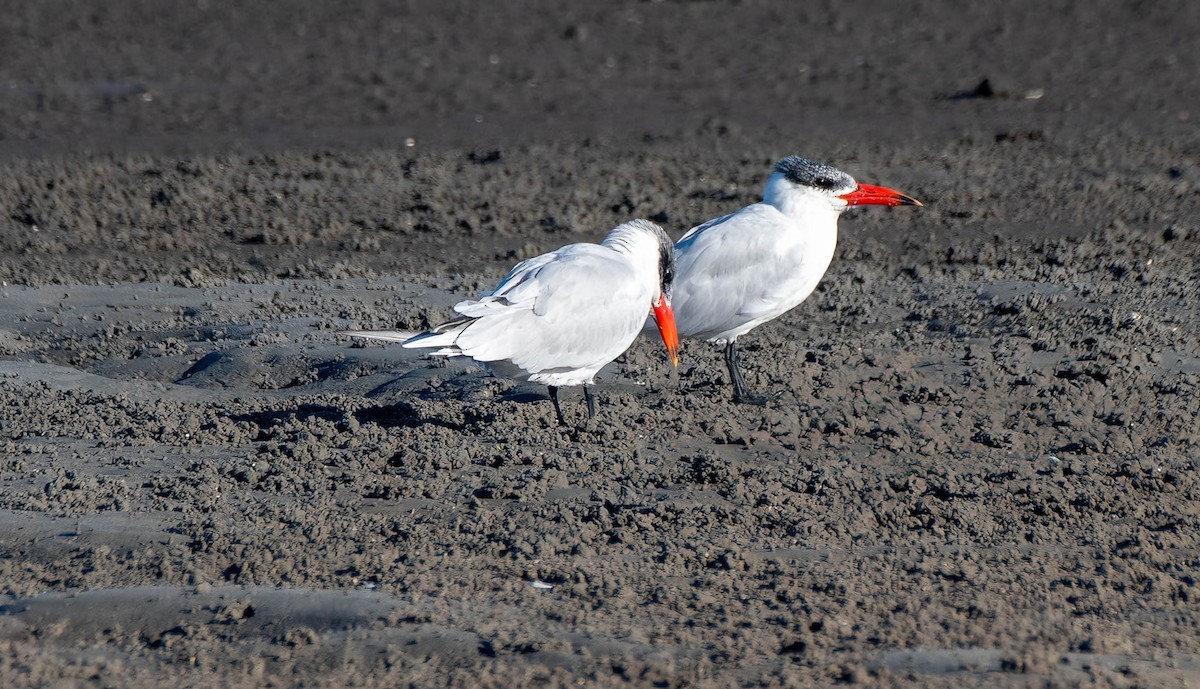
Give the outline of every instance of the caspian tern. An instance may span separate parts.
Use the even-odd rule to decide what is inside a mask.
[[[828,165],[792,155],[777,162],[766,184],[762,201],[694,227],[676,243],[677,275],[673,294],[679,335],[725,344],[724,355],[734,389],[734,401],[764,404],[767,398],[750,394],[737,364],[736,338],[796,307],[813,292],[829,265],[836,245],[838,216],[848,207],[862,205],[922,205],[916,199],[891,189],[858,183],[848,174]]]
[[[582,385],[590,419],[596,412],[590,389],[599,370],[625,352],[641,330],[649,309],[652,313],[673,364],[678,365],[678,339],[671,301],[675,263],[673,246],[668,236],[655,223],[638,219],[615,227],[599,245],[587,243],[572,244],[519,263],[494,288],[476,300],[462,301],[453,307],[461,316],[418,335],[397,331],[346,331],[349,336],[400,342],[407,348],[436,348],[432,355],[468,357],[487,364],[502,376],[546,384],[560,425],[567,425],[558,401],[558,387]]]

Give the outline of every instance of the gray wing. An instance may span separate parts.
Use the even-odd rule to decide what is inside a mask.
[[[637,336],[653,299],[646,287],[636,284],[631,266],[611,250],[601,246],[582,244],[560,248],[551,260],[527,262],[512,272],[487,298],[458,304],[455,310],[476,320],[458,334],[455,344],[465,354],[481,361],[509,360],[527,372],[597,369],[620,355]]]
[[[673,304],[679,331],[682,336],[708,338],[736,329],[745,324],[774,317],[794,306],[794,296],[803,289],[798,283],[805,259],[803,242],[785,217],[770,205],[754,204],[736,213],[693,228],[676,245],[677,272],[673,295]]]

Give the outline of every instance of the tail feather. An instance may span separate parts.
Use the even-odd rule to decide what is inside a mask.
[[[342,335],[392,342],[399,342],[404,348],[438,348],[431,355],[452,356],[460,356],[462,352],[455,343],[462,330],[476,319],[468,317],[461,317],[435,327],[424,332],[381,330],[364,330],[342,331]]]

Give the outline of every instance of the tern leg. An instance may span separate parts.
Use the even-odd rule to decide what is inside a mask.
[[[558,395],[558,386],[547,386],[550,398],[553,404],[557,417],[560,426],[567,426],[567,424],[560,406]]]
[[[586,402],[588,411],[589,419],[595,418],[595,405],[593,396],[591,392],[591,386],[585,384],[583,387],[584,395]]]
[[[767,403],[768,397],[761,395],[757,395],[750,393],[743,378],[738,365],[735,340],[731,340],[725,347],[725,359],[734,389],[734,401],[738,403],[745,403],[763,406]]]

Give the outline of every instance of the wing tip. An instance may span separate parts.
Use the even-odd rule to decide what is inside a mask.
[[[417,336],[421,333],[414,331],[376,330],[345,330],[337,332],[337,335],[341,336],[392,342],[404,342]]]

